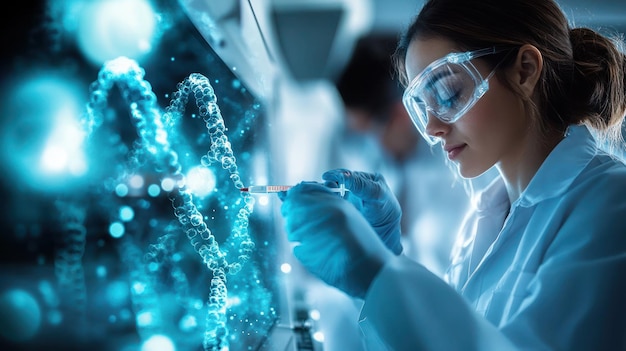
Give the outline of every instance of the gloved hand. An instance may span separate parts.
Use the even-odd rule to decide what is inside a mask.
[[[402,252],[401,235],[401,229],[400,225],[402,212],[398,200],[388,186],[382,174],[374,174],[363,172],[356,172],[345,169],[336,169],[325,172],[321,178],[327,182],[329,186],[335,186],[339,183],[343,183],[350,191],[345,193],[344,198],[351,202],[363,215],[374,229],[380,238],[391,251],[397,255]]]
[[[313,274],[328,284],[337,288],[354,297],[363,298],[374,278],[387,261],[394,257],[381,241],[367,221],[353,205],[328,189],[324,184],[303,182],[295,186],[288,191],[278,194],[282,201],[281,213],[285,220],[285,227],[289,241],[298,243],[293,250],[295,257]]]

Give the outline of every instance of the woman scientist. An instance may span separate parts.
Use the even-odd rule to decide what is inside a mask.
[[[478,196],[474,207],[463,222],[449,268],[443,280],[420,265],[401,255],[399,227],[401,211],[381,175],[333,169],[323,175],[326,185],[304,181],[281,195],[287,238],[296,244],[294,254],[308,270],[329,284],[365,301],[360,318],[365,335],[395,350],[626,350],[626,165],[610,152],[621,139],[621,128],[626,108],[626,61],[615,42],[593,30],[570,27],[559,6],[552,0],[429,0],[400,40],[395,57],[406,89],[403,101],[421,135],[433,145],[439,142],[464,179],[476,177],[495,166],[500,175]],[[341,182],[350,190],[345,200],[326,187]]]

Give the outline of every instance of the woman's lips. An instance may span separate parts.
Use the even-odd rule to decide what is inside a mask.
[[[461,144],[463,145],[454,146],[450,148],[446,148],[446,151],[449,159],[452,160],[453,160],[458,157],[459,154],[463,151],[466,146],[466,144]]]

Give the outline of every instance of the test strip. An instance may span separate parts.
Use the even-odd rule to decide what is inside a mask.
[[[256,193],[275,193],[289,190],[292,186],[288,185],[264,185],[260,186],[252,186],[246,187],[239,189],[243,192]]]
[[[261,185],[257,186],[242,187],[240,190],[243,192],[262,194],[269,193],[275,193],[279,192],[286,191],[293,187],[292,185]],[[344,188],[343,186],[339,188],[329,188],[329,190],[333,192],[344,193],[350,190]]]

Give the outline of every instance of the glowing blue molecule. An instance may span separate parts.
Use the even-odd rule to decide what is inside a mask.
[[[140,165],[151,162],[161,177],[160,186],[167,194],[172,204],[174,217],[181,224],[184,235],[211,273],[211,286],[206,306],[206,318],[203,345],[205,350],[223,350],[228,348],[229,332],[226,326],[226,303],[227,299],[226,276],[237,274],[250,258],[255,246],[249,234],[249,217],[254,207],[254,198],[245,192],[231,206],[223,205],[224,209],[239,207],[225,248],[221,248],[212,231],[205,222],[204,218],[194,200],[212,193],[215,186],[213,172],[207,172],[210,165],[217,164],[227,173],[236,190],[244,187],[237,165],[213,88],[207,78],[195,72],[179,84],[166,111],[162,114],[149,83],[143,80],[144,72],[135,61],[125,57],[120,57],[106,63],[91,86],[90,102],[82,125],[88,137],[107,121],[104,115],[107,105],[107,97],[111,88],[116,84],[130,109],[131,119],[140,137],[129,154],[127,169],[119,176],[119,182],[128,181],[128,185],[134,189],[144,188],[144,178],[135,173]],[[124,241],[123,256],[128,265],[132,267],[131,274],[146,289],[139,291],[134,283],[131,289],[139,333],[149,335],[149,330],[158,330],[160,323],[159,304],[146,273],[155,272],[160,260],[173,254],[169,246],[171,234],[165,234],[158,244],[151,245],[149,253],[145,255],[147,266],[139,262],[137,248],[129,241]],[[171,140],[181,127],[181,119],[184,114],[185,106],[190,97],[194,98],[199,114],[197,120],[203,121],[210,141],[209,149],[199,161],[199,165],[186,173],[176,149],[177,144]],[[126,233],[122,222],[113,222],[108,229],[113,237],[120,238]],[[186,286],[184,273],[174,270],[169,273],[179,286]],[[132,220],[131,216],[121,211],[117,214],[121,221]],[[127,195],[118,191],[119,184],[115,189],[118,196]],[[129,180],[124,176],[128,174],[133,174]]]
[[[86,302],[87,298],[86,289],[84,268],[82,264],[82,260],[85,249],[86,237],[87,230],[84,225],[86,214],[86,209],[71,202],[60,199],[54,203],[56,209],[59,214],[59,220],[61,224],[61,230],[62,244],[57,247],[57,251],[55,257],[55,272],[59,289],[59,295],[64,297],[62,304],[65,309],[65,315],[70,319],[76,320],[77,324],[81,324],[76,328],[80,333],[80,329],[85,327],[86,313]]]

